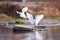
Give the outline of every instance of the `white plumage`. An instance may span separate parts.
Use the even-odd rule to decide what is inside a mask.
[[[26,18],[27,18],[24,12],[20,12],[16,11],[21,17]]]
[[[28,11],[28,7],[24,7],[22,10],[22,12],[24,12]]]
[[[41,21],[43,19],[44,15],[36,15],[35,18],[35,25],[38,25],[39,21]]]
[[[26,12],[27,17],[32,25],[34,25],[34,22],[33,15],[27,12],[27,14]]]
[[[32,24],[38,25],[39,22],[42,18],[43,20],[44,15],[36,15],[34,20],[33,15],[27,12],[26,15],[27,13],[27,17],[32,25],[34,25]]]
[[[25,18],[27,18],[25,14],[26,11],[28,11],[28,7],[24,7],[22,10],[22,12],[15,11],[22,17]]]

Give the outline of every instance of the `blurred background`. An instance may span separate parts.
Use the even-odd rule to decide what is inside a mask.
[[[21,12],[23,7],[27,7],[26,6],[29,8],[28,12],[32,13],[34,15],[40,14],[44,14],[45,16],[45,18],[54,18],[52,19],[57,18],[59,19],[60,15],[60,4],[59,6],[60,2],[59,4],[60,1],[58,0],[0,0],[0,19],[4,19],[4,18],[7,19],[8,19],[8,15],[10,19],[11,18],[19,18],[20,17],[19,14],[16,13],[16,11],[20,11]],[[47,15],[48,15],[48,16],[47,17]],[[1,17],[2,17],[2,18],[1,18]]]

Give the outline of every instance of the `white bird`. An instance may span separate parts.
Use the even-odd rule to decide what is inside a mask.
[[[27,17],[32,25],[34,25],[32,24],[38,25],[39,21],[43,19],[44,15],[36,15],[34,20],[33,15],[27,12],[26,15],[27,13]]]
[[[28,11],[28,7],[25,7],[22,9],[22,12],[15,11],[22,17],[24,18],[28,18],[30,22],[33,25],[35,24],[35,25],[38,25],[39,22],[40,20],[43,19],[44,15],[37,15],[35,16],[35,19],[33,18],[33,15],[27,12]],[[25,12],[26,12],[26,15],[25,15]],[[26,16],[27,15],[27,16]]]
[[[27,18],[25,14],[26,11],[28,11],[28,7],[24,7],[22,10],[22,12],[15,11],[22,17],[25,18]]]

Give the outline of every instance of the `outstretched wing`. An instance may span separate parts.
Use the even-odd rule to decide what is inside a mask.
[[[41,19],[43,19],[44,15],[36,15],[35,17],[36,21],[35,19],[35,25],[39,25],[38,24]]]
[[[25,13],[20,12],[16,11],[20,16],[20,17],[27,18],[25,14]]]
[[[32,25],[34,25],[34,22],[33,15],[29,13],[25,13],[27,14],[27,17]]]
[[[22,10],[22,12],[24,12],[28,11],[28,7],[24,7]]]

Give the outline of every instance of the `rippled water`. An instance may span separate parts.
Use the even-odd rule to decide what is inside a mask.
[[[53,34],[54,35],[54,39],[53,39],[53,36],[51,35],[51,30],[45,30],[44,28],[43,31],[38,31],[38,30],[36,32],[29,32],[29,33],[19,33],[19,34],[14,34],[14,36],[12,37],[13,38],[13,40],[60,40],[59,36],[60,37],[60,34],[57,34],[60,33],[60,31],[58,30],[56,32],[53,31],[54,33]],[[59,26],[60,25],[60,21],[58,20],[57,22],[56,20],[42,20],[39,25],[51,25],[52,26],[53,25],[54,26],[55,25],[56,26],[56,25]],[[9,38],[8,37],[10,36],[8,35],[8,37],[5,37],[5,39],[7,39],[8,40]],[[2,38],[0,40],[2,39],[2,40],[5,40]],[[5,32],[5,33],[7,33]],[[57,33],[57,32],[59,32]],[[29,25],[29,24],[28,24]],[[56,34],[55,33],[56,33]],[[6,34],[7,35],[7,34]],[[55,35],[54,34],[55,34]]]
[[[48,33],[46,30],[43,30],[43,31],[35,31],[35,32],[29,32],[29,33],[20,33],[20,34],[15,34],[16,38],[18,37],[20,38],[20,40],[48,40],[51,39],[52,40],[52,37],[51,36],[50,33]],[[50,36],[49,36],[50,35]],[[48,36],[48,37],[47,36]],[[49,37],[49,38],[48,38]],[[51,37],[51,38],[50,37]]]

